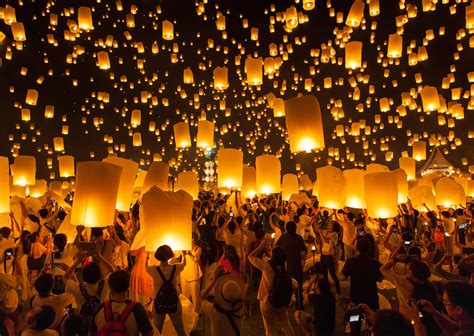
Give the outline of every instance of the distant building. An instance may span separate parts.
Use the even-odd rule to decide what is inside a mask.
[[[452,165],[445,157],[441,152],[438,147],[434,147],[433,151],[432,151],[430,156],[422,167],[418,171],[417,176],[423,176],[427,174],[434,173],[438,173],[444,175],[451,175],[455,173],[455,171]]]

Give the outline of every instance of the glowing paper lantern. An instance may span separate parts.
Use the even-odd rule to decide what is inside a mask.
[[[31,156],[19,156],[15,158],[15,159],[12,171],[13,179],[13,184],[22,186],[31,185],[35,185],[36,175],[36,162],[35,157]]]
[[[285,15],[286,23],[286,27],[290,29],[293,29],[297,27],[299,22],[298,21],[298,14],[296,8],[293,6],[291,6],[286,10]]]
[[[349,13],[345,22],[345,24],[351,27],[359,27],[363,18],[364,9],[365,5],[363,1],[359,0],[355,0],[350,9]]]
[[[275,98],[273,101],[273,105],[274,117],[284,117],[285,115],[285,101],[281,98]]]
[[[217,156],[218,160],[218,184],[219,188],[240,189],[242,188],[243,174],[243,152],[239,150],[235,149],[226,148],[218,150]]]
[[[162,24],[162,38],[165,40],[173,40],[174,36],[174,27],[172,22],[165,20]]]
[[[456,208],[460,205],[464,206],[466,201],[465,196],[464,188],[460,184],[456,182],[452,179],[448,177],[442,177],[435,183],[435,200],[437,205],[442,206],[447,208],[452,207]]]
[[[311,95],[305,95],[307,96],[295,97],[285,101],[285,110],[286,124],[290,141],[290,146],[291,152],[310,152],[311,150],[324,148],[324,134],[320,107],[317,99]]]
[[[378,172],[388,172],[389,170],[389,168],[387,166],[379,164],[373,163],[375,164],[368,164],[366,167],[366,173],[368,174]]]
[[[108,52],[104,51],[101,51],[97,53],[98,63],[99,68],[105,70],[110,69],[110,62]]]
[[[257,57],[259,58],[246,58],[245,65],[245,72],[247,76],[247,84],[252,85],[261,85],[263,82],[263,76],[262,69],[263,61],[261,57]]]
[[[7,157],[0,156],[0,214],[5,213],[10,213],[10,187],[9,166],[9,162]]]
[[[36,180],[34,185],[30,185],[29,188],[29,193],[30,197],[38,198],[44,195],[47,191],[47,182],[44,180]]]
[[[344,207],[346,199],[346,192],[345,181],[343,174],[341,170],[333,166],[324,166],[316,169],[317,181],[317,191],[318,199],[320,206],[332,209],[340,209]]]
[[[423,105],[423,109],[425,112],[429,112],[437,110],[440,108],[440,102],[437,90],[435,87],[431,86],[424,86],[421,92],[422,103]]]
[[[281,189],[281,165],[279,159],[274,155],[261,155],[256,158],[256,174],[257,194],[263,194],[268,195],[276,193],[280,193]]]
[[[282,190],[282,200],[287,201],[288,201],[293,194],[298,194],[299,192],[299,186],[298,179],[297,175],[293,174],[286,174],[283,176],[281,188]]]
[[[64,151],[64,139],[61,137],[55,137],[53,138],[54,150],[58,152]]]
[[[345,47],[345,68],[348,69],[353,69],[360,68],[362,63],[362,46],[363,46],[362,42],[354,41],[350,41],[352,42],[347,43]]]
[[[406,172],[402,169],[397,169],[392,171],[392,173],[396,176],[398,184],[398,202],[399,204],[408,202],[407,201],[408,195],[408,185],[407,176]]]
[[[168,189],[168,183],[169,167],[168,163],[158,161],[154,161],[150,166],[146,175],[143,182],[142,190],[142,194],[148,191],[152,186],[156,186],[161,189],[166,190]]]
[[[245,198],[253,198],[256,194],[257,189],[256,186],[256,171],[254,167],[245,165],[243,167],[243,177],[241,193]]]
[[[26,36],[24,27],[23,23],[17,22],[13,22],[11,25],[11,29],[13,37],[15,41],[24,41],[26,40]]]
[[[307,10],[311,10],[314,9],[315,5],[315,0],[303,0],[303,9]]]
[[[398,207],[398,184],[397,177],[392,172],[379,172],[375,173],[367,174],[364,176],[365,190],[365,199],[367,207],[368,215],[373,218],[391,218],[397,216]]]
[[[398,34],[391,34],[389,35],[387,56],[390,58],[397,58],[401,57],[403,48],[403,37]]]
[[[145,245],[145,250],[154,252],[160,245],[168,245],[175,251],[192,249],[192,216],[193,200],[191,196],[184,191],[172,192],[164,191],[154,186],[142,196],[142,204],[140,208],[140,222],[141,228],[133,242],[132,249],[137,249]]]
[[[134,187],[135,180],[138,170],[138,163],[133,161],[113,156],[110,156],[102,160],[104,162],[116,165],[122,168],[122,172],[121,172],[119,188],[117,196],[116,209],[120,211],[129,211]]]
[[[229,85],[228,80],[228,71],[227,67],[219,67],[215,68],[213,73],[214,77],[214,88],[218,90],[223,90],[227,89]]]
[[[380,7],[379,0],[370,0],[369,5],[369,10],[370,16],[377,16],[380,12]]]
[[[65,155],[63,156],[58,157],[59,171],[60,177],[68,178],[74,176],[75,176],[75,168],[74,157]]]
[[[134,109],[131,114],[131,126],[134,128],[141,125],[141,110],[137,109]]]
[[[426,160],[426,142],[422,141],[417,141],[413,143],[413,152],[412,154],[413,158],[417,161]]]
[[[474,180],[468,180],[468,183],[466,195],[469,197],[474,197]]]
[[[310,178],[307,174],[305,174],[300,177],[300,188],[304,190],[312,190],[313,186],[313,184]]]
[[[91,9],[89,7],[81,6],[78,10],[78,24],[79,28],[85,30],[89,30],[93,29],[93,22]]]
[[[357,209],[361,209],[366,208],[365,197],[365,186],[364,181],[365,171],[357,169],[349,169],[343,171],[343,176],[345,180],[346,193],[345,204],[348,207]]]
[[[175,143],[177,149],[182,148],[186,148],[191,146],[191,142],[190,138],[189,127],[188,123],[184,122],[179,122],[173,126],[174,131]]]
[[[426,212],[428,206],[428,209],[433,210],[437,209],[435,199],[433,192],[433,188],[431,186],[419,185],[410,189],[408,193],[412,207],[416,210]]]
[[[194,82],[194,78],[192,70],[188,67],[189,68],[184,69],[183,74],[183,79],[184,83],[189,84],[195,83]]]
[[[38,91],[33,89],[28,89],[26,98],[25,100],[26,104],[34,106],[37,104],[38,96]]]
[[[407,175],[407,179],[410,180],[415,180],[416,178],[416,160],[410,157],[400,157],[399,160],[399,165],[400,169],[403,169]]]
[[[142,145],[141,133],[139,132],[134,132],[132,138],[132,142],[134,147],[141,147]]]
[[[211,148],[213,147],[214,143],[214,123],[210,121],[204,120],[200,120],[198,123],[197,142],[197,146],[204,149]]]
[[[196,173],[192,171],[186,171],[178,174],[177,189],[177,191],[182,190],[186,192],[190,195],[191,195],[194,200],[197,200],[199,195],[199,186],[198,177]]]
[[[123,169],[119,166],[103,162],[91,161],[87,162],[81,162],[76,165],[77,172],[74,199],[71,215],[71,225],[83,225],[87,227],[102,227],[114,225],[114,221],[117,198],[120,182],[120,176]]]

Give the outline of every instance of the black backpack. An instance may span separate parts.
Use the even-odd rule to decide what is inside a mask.
[[[269,302],[273,308],[278,309],[282,307],[288,307],[291,302],[293,292],[293,288],[292,279],[286,271],[280,271],[275,267],[271,264],[270,264],[275,273],[269,293]]]
[[[102,303],[101,297],[104,286],[104,281],[100,280],[97,288],[96,295],[92,295],[88,294],[87,290],[83,282],[79,284],[81,293],[85,300],[81,307],[80,312],[81,317],[88,322],[93,315],[96,311],[98,306]]]
[[[161,269],[157,266],[156,268],[159,274],[163,281],[163,283],[158,292],[154,301],[154,306],[156,314],[167,314],[176,313],[178,308],[179,300],[178,294],[174,285],[172,281],[176,270],[176,266],[173,266],[173,270],[169,279],[166,279]]]

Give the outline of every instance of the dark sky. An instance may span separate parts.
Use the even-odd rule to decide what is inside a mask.
[[[203,15],[197,15],[195,2],[187,0],[145,1],[123,1],[123,11],[118,11],[114,1],[70,1],[25,1],[21,7],[16,0],[5,2],[16,9],[17,21],[24,23],[27,37],[22,50],[16,50],[9,26],[0,21],[0,30],[7,36],[0,46],[0,107],[4,122],[0,124],[1,147],[0,154],[12,158],[12,147],[18,147],[19,154],[37,156],[38,178],[48,178],[47,158],[53,158],[53,171],[57,172],[57,153],[48,153],[44,146],[53,147],[53,137],[61,135],[62,125],[69,125],[69,135],[64,136],[65,154],[74,155],[77,161],[89,160],[91,151],[97,160],[106,157],[109,146],[126,144],[126,151],[118,156],[144,162],[141,168],[146,169],[155,152],[162,154],[165,161],[178,157],[177,172],[199,166],[203,161],[202,153],[194,145],[180,154],[176,150],[172,138],[174,122],[196,120],[205,110],[208,120],[214,120],[219,131],[226,124],[230,130],[225,134],[215,133],[215,144],[242,149],[245,154],[245,162],[254,165],[255,156],[265,153],[280,153],[283,172],[295,172],[295,163],[301,163],[303,170],[314,178],[315,167],[327,165],[327,150],[317,153],[291,155],[283,133],[285,118],[275,118],[265,99],[266,94],[272,92],[278,97],[285,99],[304,93],[304,78],[311,78],[314,84],[312,92],[319,100],[323,116],[326,147],[338,147],[343,159],[347,151],[354,153],[357,163],[370,164],[370,155],[365,157],[362,148],[363,139],[346,134],[344,143],[332,137],[336,124],[347,125],[364,118],[367,125],[374,125],[374,115],[380,114],[378,100],[383,97],[392,98],[394,102],[389,112],[381,114],[384,128],[366,136],[377,162],[398,168],[398,158],[405,149],[410,152],[408,130],[415,134],[427,133],[447,137],[450,130],[464,143],[448,153],[447,158],[456,166],[461,167],[461,158],[467,158],[471,166],[474,160],[472,139],[468,139],[468,131],[474,130],[473,110],[467,110],[469,97],[459,99],[465,110],[465,120],[456,120],[454,129],[437,125],[438,111],[430,114],[408,110],[401,129],[388,122],[388,116],[397,116],[396,107],[401,104],[401,93],[418,88],[413,75],[421,73],[424,85],[435,85],[448,104],[451,100],[451,88],[461,87],[463,93],[470,89],[466,73],[474,71],[474,51],[469,46],[469,35],[465,27],[465,3],[456,5],[457,13],[450,16],[449,7],[455,5],[455,0],[443,5],[439,0],[435,11],[422,12],[421,1],[411,2],[418,7],[418,15],[403,26],[404,52],[399,65],[384,66],[376,61],[379,54],[385,60],[387,35],[396,32],[395,17],[407,14],[396,1],[381,1],[381,14],[374,17],[369,16],[367,4],[365,9],[366,29],[354,28],[348,39],[363,42],[363,61],[367,62],[367,68],[350,74],[343,65],[320,63],[318,57],[312,57],[311,50],[331,41],[336,52],[335,57],[344,60],[344,50],[335,44],[335,29],[343,30],[345,25],[329,15],[327,1],[318,1],[315,9],[307,11],[293,1],[275,1],[275,12],[270,11],[271,2],[266,0],[208,1]],[[263,85],[259,89],[244,85],[244,60],[247,55],[268,57],[270,42],[285,47],[289,42],[295,50],[282,65],[277,77],[270,79],[265,76]],[[93,7],[94,30],[80,33],[74,41],[65,41],[64,36],[68,20],[76,20],[79,6]],[[310,20],[290,32],[284,32],[284,22],[274,22],[275,33],[269,31],[270,17],[285,11],[292,4]],[[421,46],[427,29],[433,29],[436,38],[426,46],[430,59],[408,67],[407,48],[411,42]],[[224,92],[213,91],[212,85],[213,68],[225,65],[229,68],[229,88]],[[133,108],[142,110],[142,124],[132,132],[141,131],[143,147],[133,147],[130,132],[130,115]],[[353,91],[348,82],[349,77],[359,74],[371,76],[368,84],[358,83],[361,100],[355,101],[347,96]],[[174,21],[175,37],[172,42],[161,39],[161,24],[163,20]],[[111,70],[100,70],[96,65],[95,53],[108,50],[111,63]],[[227,39],[216,29],[215,20],[217,10],[226,15]],[[342,100],[345,117],[336,122],[329,111],[337,99]],[[330,2],[335,11],[347,16],[352,1],[340,0]],[[449,74],[451,65],[456,66],[455,81],[449,89],[441,89],[441,80]],[[385,153],[380,151],[380,140],[386,138],[395,158],[391,163],[385,162]],[[157,106],[139,103],[141,91],[148,91],[160,101]],[[27,89],[38,89],[39,97],[36,107],[25,105]],[[137,7],[134,28],[127,28],[124,19],[134,3]],[[183,84],[183,71],[187,66],[193,70],[195,85]],[[148,131],[149,121],[155,121],[157,129],[168,121],[167,127],[158,136]],[[79,45],[86,51],[74,59],[74,64],[67,64],[66,59]],[[104,40],[111,34],[116,42],[116,48],[101,47],[97,41]],[[170,59],[174,42],[178,44],[180,62],[172,64]],[[45,105],[55,105],[54,119],[44,119]],[[30,108],[31,123],[21,121],[20,108]],[[97,99],[97,92],[108,92],[111,101],[102,105]],[[224,99],[231,110],[229,118],[219,109],[219,101]],[[347,160],[332,162],[338,167],[353,168],[355,163]],[[259,42],[250,40],[251,27],[259,28]],[[333,77],[333,88],[322,89],[324,77]],[[51,12],[59,15],[58,26],[49,26]],[[458,61],[452,57],[458,43],[463,47]],[[201,91],[199,108],[188,103]],[[142,42],[146,53],[139,54],[133,42]],[[57,47],[48,43],[47,34],[52,34],[57,42]],[[145,61],[143,71],[137,70],[137,58]],[[151,53],[154,40],[161,49],[158,54]],[[298,46],[294,39],[306,36],[307,42]],[[100,127],[94,127],[94,118],[104,118]],[[183,99],[177,91],[179,86],[186,91],[187,97]],[[464,29],[466,37],[456,40],[459,29]],[[358,113],[355,106],[364,102],[364,113]],[[197,134],[196,124],[190,127],[192,139]],[[286,79],[287,89],[282,95],[279,88]],[[242,18],[248,19],[249,29],[242,28]],[[26,77],[20,74],[22,66],[29,68]],[[343,86],[334,86],[337,78],[343,78]],[[104,136],[113,137],[113,144],[105,143]],[[8,49],[12,50],[12,61],[5,58]],[[242,58],[241,66],[234,63],[237,54]],[[131,33],[132,41],[127,41],[123,31]],[[209,39],[214,40],[214,48],[207,49]],[[64,14],[69,8],[76,11],[68,17]],[[41,85],[35,82],[40,75],[45,78]],[[439,37],[439,28],[445,26],[445,34]],[[311,65],[317,70],[314,75],[309,74]],[[168,106],[162,105],[163,98],[170,100]],[[389,78],[384,78],[384,70],[390,70]],[[374,85],[375,93],[369,93],[369,85]],[[370,30],[373,22],[377,23],[377,30]],[[373,31],[375,35],[372,45],[369,38]],[[369,107],[366,103],[367,97],[373,99]],[[393,88],[392,80],[398,81],[398,86]],[[300,76],[298,83],[294,81],[295,74]],[[419,94],[415,102],[421,107]],[[161,5],[161,13],[157,13],[157,5]],[[199,69],[199,63],[206,66],[204,70]],[[78,85],[73,87],[73,79],[77,79]],[[119,81],[125,75],[128,82]]]

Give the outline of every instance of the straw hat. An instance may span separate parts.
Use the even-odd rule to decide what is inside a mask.
[[[243,304],[244,288],[242,282],[235,275],[227,274],[220,277],[217,281],[214,288],[214,294],[216,303],[224,309],[229,310],[236,310],[241,308]]]

